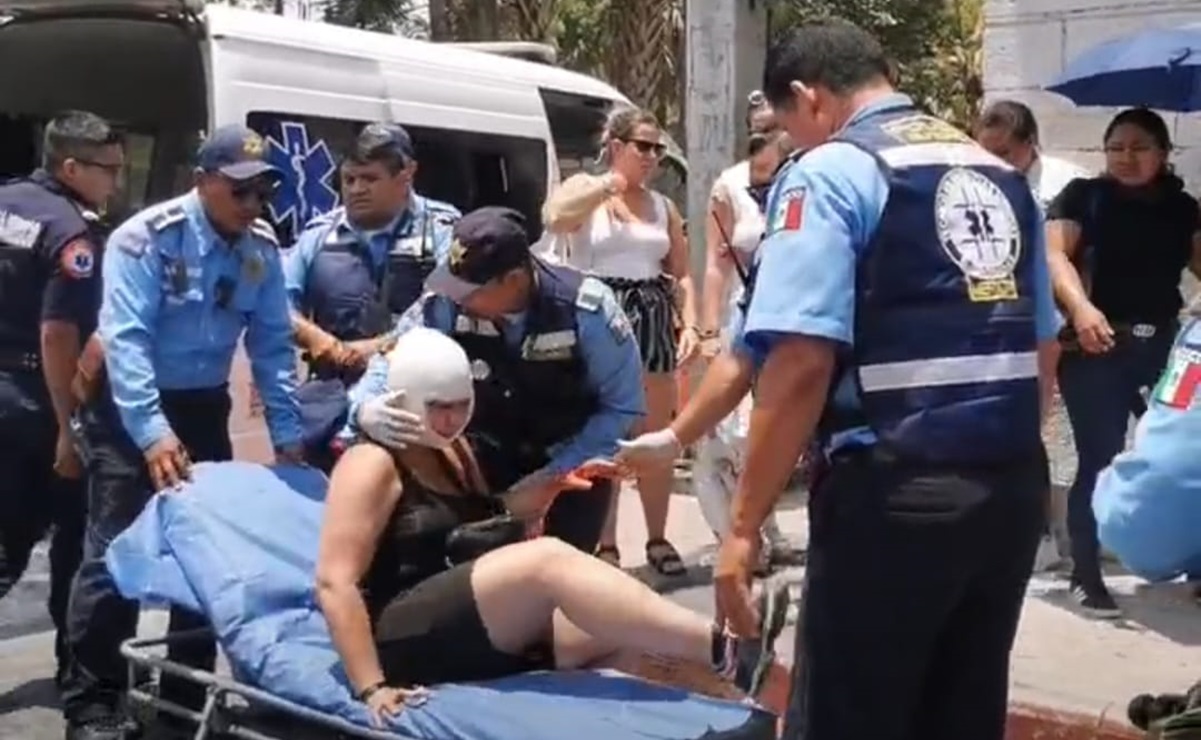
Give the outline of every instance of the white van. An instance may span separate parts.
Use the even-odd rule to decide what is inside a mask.
[[[185,191],[190,185],[192,155],[202,132],[222,123],[244,122],[267,137],[270,155],[288,178],[269,214],[285,245],[309,218],[338,204],[336,163],[363,123],[382,119],[402,123],[412,134],[420,163],[416,189],[465,210],[502,203],[523,212],[540,232],[539,210],[549,186],[592,162],[601,119],[613,105],[629,103],[615,88],[592,78],[545,64],[447,44],[437,44],[188,0],[0,0],[0,111],[0,177],[25,174],[37,164],[41,125],[58,110],[71,108],[95,111],[130,132],[124,201],[115,205],[116,217]],[[234,432],[240,458],[265,455],[262,427],[242,362],[232,379],[235,401]],[[659,186],[683,203],[685,168],[674,145]]]

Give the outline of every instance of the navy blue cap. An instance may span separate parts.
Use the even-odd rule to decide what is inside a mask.
[[[531,254],[529,237],[524,216],[510,207],[486,206],[473,211],[463,216],[454,227],[453,240],[449,254],[430,275],[425,284],[426,289],[459,302],[487,283],[529,262]]]
[[[399,154],[406,160],[410,162],[415,160],[415,152],[411,137],[403,127],[397,124],[382,122],[377,122],[366,125],[359,135],[359,139],[362,144],[366,144],[366,148],[376,151],[382,148],[388,148]]]
[[[277,176],[281,173],[277,168],[265,161],[266,146],[261,136],[252,130],[240,124],[230,124],[216,129],[200,146],[197,155],[198,167],[207,172],[216,172],[235,180],[247,180],[269,173]]]

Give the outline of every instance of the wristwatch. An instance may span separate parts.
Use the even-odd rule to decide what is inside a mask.
[[[356,698],[361,702],[365,703],[375,694],[379,691],[387,687],[386,681],[380,681],[365,688],[358,693]]]

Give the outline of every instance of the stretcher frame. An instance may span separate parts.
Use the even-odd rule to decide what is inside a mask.
[[[213,638],[212,631],[203,629],[173,633],[161,638],[126,640],[120,650],[127,663],[128,686],[126,712],[131,715],[134,709],[151,709],[194,724],[197,728],[192,740],[212,740],[214,733],[243,740],[294,740],[294,734],[274,735],[258,730],[252,723],[256,711],[266,710],[277,713],[290,720],[303,722],[315,729],[337,733],[337,737],[370,740],[420,740],[398,732],[377,730],[355,724],[339,717],[323,713],[277,697],[263,690],[211,672],[190,667],[151,653],[156,649]],[[202,687],[205,691],[205,701],[202,709],[197,711],[164,699],[150,689],[146,682],[137,680],[154,671]],[[245,702],[246,707],[231,707],[226,700],[233,696]]]

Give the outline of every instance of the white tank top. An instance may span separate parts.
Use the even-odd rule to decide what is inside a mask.
[[[659,193],[651,191],[654,207],[654,220],[650,222],[634,222],[624,223],[611,218],[608,209],[604,206],[597,208],[585,223],[571,235],[568,264],[600,277],[609,277],[633,280],[650,280],[658,277],[664,272],[663,263],[670,249],[669,222],[666,197]]]
[[[753,254],[760,243],[765,226],[765,219],[757,203],[748,191],[750,184],[750,163],[745,160],[723,171],[714,183],[714,194],[721,193],[732,206],[734,225],[732,233],[726,235],[734,246],[740,253],[739,257],[746,264],[746,258]]]

